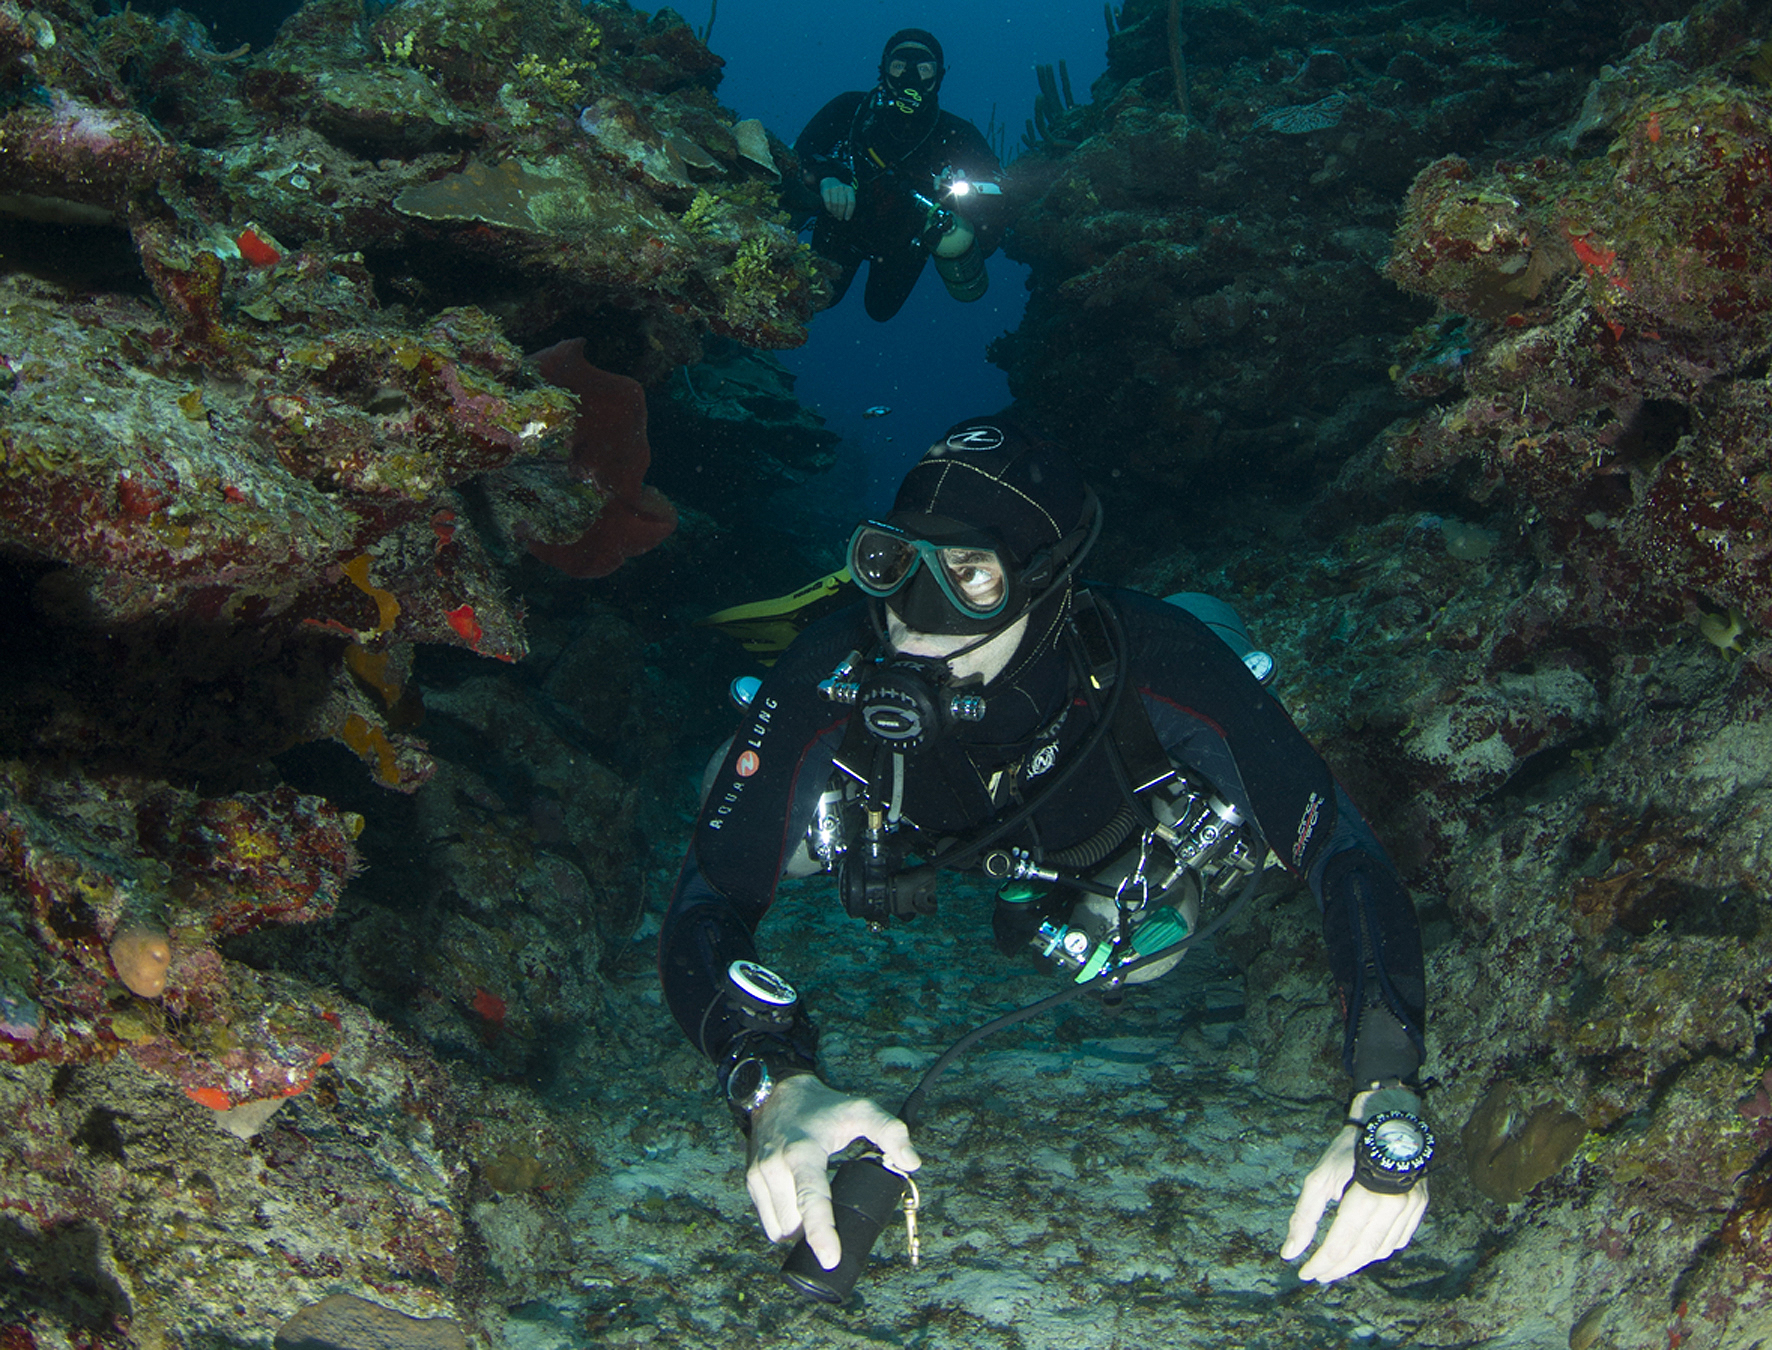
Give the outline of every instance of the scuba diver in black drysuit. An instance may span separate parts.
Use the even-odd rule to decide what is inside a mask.
[[[869,317],[884,323],[903,306],[930,256],[953,297],[968,302],[983,296],[989,282],[984,265],[1004,226],[999,162],[975,125],[939,108],[937,95],[946,71],[940,44],[924,29],[904,29],[889,38],[880,60],[879,82],[872,91],[839,94],[813,117],[796,144],[806,187],[818,196],[819,208],[812,249],[841,267],[832,304],[843,297],[863,262],[871,263],[863,297]]]
[[[772,1241],[795,1234],[827,1271],[843,1259],[826,1176],[827,1160],[859,1138],[873,1141],[894,1173],[919,1166],[904,1120],[819,1080],[816,1026],[790,983],[758,962],[753,938],[783,876],[831,872],[849,912],[875,925],[931,910],[938,870],[953,867],[1003,880],[992,925],[1005,952],[1034,948],[1078,981],[1117,969],[1114,962],[1159,954],[1194,925],[1200,901],[1251,894],[1268,864],[1305,879],[1319,902],[1333,976],[1347,1008],[1344,1063],[1355,1088],[1346,1123],[1305,1181],[1281,1255],[1290,1260],[1310,1246],[1327,1205],[1339,1202],[1334,1225],[1300,1277],[1333,1281],[1406,1245],[1428,1203],[1424,1169],[1434,1147],[1412,1085],[1423,1055],[1424,973],[1415,909],[1383,851],[1313,749],[1225,633],[1242,625],[1140,594],[1075,581],[1076,569],[1100,529],[1097,502],[1066,455],[1006,413],[958,423],[909,471],[885,520],[863,522],[851,539],[847,568],[867,599],[811,623],[763,679],[709,786],[659,945],[666,1002],[691,1043],[712,1061],[719,1085],[750,1141],[749,1189]]]

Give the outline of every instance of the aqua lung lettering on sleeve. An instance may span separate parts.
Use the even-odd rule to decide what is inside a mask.
[[[1309,796],[1299,823],[1295,840],[1291,853],[1292,864],[1295,870],[1302,868],[1321,813],[1323,798],[1314,790]]]
[[[748,782],[762,767],[761,746],[779,704],[775,697],[764,700],[751,725],[740,734],[745,738],[738,743],[743,746],[733,763],[734,777],[730,780],[706,822],[708,829],[718,831],[736,807]]]

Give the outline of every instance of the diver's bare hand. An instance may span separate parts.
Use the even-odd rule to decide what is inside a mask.
[[[1430,1191],[1425,1177],[1401,1194],[1379,1194],[1354,1181],[1358,1128],[1344,1124],[1303,1183],[1280,1254],[1283,1260],[1294,1260],[1312,1245],[1325,1210],[1333,1203],[1337,1212],[1324,1242],[1299,1271],[1301,1281],[1333,1282],[1403,1249],[1413,1237],[1427,1209]],[[1382,1109],[1420,1110],[1419,1098],[1405,1088],[1388,1088],[1379,1093],[1367,1091],[1356,1095],[1348,1111],[1349,1118],[1362,1121]]]
[[[906,1124],[870,1100],[845,1095],[808,1074],[785,1079],[752,1117],[747,1186],[768,1238],[777,1243],[801,1231],[824,1269],[834,1269],[841,1257],[827,1173],[829,1158],[859,1139],[869,1139],[883,1151],[885,1165],[906,1174],[920,1167],[920,1159],[911,1144]]]
[[[834,177],[826,177],[820,181],[820,193],[826,212],[836,220],[847,221],[853,217],[856,205],[856,191],[853,186]]]

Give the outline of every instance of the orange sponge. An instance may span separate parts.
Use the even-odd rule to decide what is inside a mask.
[[[159,997],[165,991],[171,956],[169,936],[163,930],[143,925],[137,925],[117,932],[110,945],[111,960],[121,981],[134,993],[145,998]]]

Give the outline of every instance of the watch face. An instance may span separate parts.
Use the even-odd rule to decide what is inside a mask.
[[[727,1080],[727,1093],[729,1101],[739,1109],[748,1112],[754,1110],[766,1100],[773,1085],[766,1066],[761,1059],[752,1058],[741,1061],[734,1067]]]

